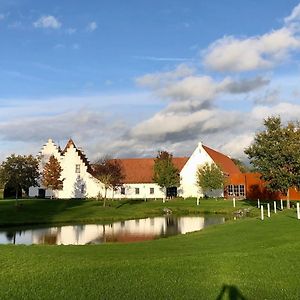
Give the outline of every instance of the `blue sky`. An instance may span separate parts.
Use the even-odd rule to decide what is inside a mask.
[[[91,159],[106,153],[116,156],[153,156],[158,149],[167,149],[177,155],[188,155],[199,141],[235,157],[242,157],[244,148],[251,142],[254,132],[259,129],[263,118],[272,114],[281,114],[284,120],[295,119],[300,111],[299,95],[300,9],[299,2],[290,0],[243,0],[210,1],[206,0],[124,1],[56,1],[0,0],[0,118],[1,159],[12,152],[23,153],[37,153],[41,145],[50,137],[62,146],[70,136],[84,148]]]

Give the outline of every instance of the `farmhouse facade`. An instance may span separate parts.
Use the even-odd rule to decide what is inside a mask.
[[[103,197],[105,192],[104,185],[97,179],[93,175],[93,170],[91,165],[83,151],[70,139],[63,150],[56,145],[53,140],[49,139],[47,143],[43,146],[39,154],[40,162],[40,173],[52,154],[59,161],[62,168],[61,178],[63,181],[63,186],[61,190],[52,191],[44,187],[40,181],[39,186],[29,188],[29,197],[48,197],[53,196],[56,198],[86,198]],[[180,173],[180,186],[169,191],[173,195],[184,197],[184,198],[204,196],[202,191],[197,187],[196,180],[196,175],[198,168],[206,163],[216,163],[227,177],[230,184],[232,178],[239,178],[242,174],[239,169],[229,157],[204,145],[200,142],[190,157],[173,157],[173,162]],[[107,198],[130,198],[135,199],[148,198],[152,199],[164,197],[164,191],[153,180],[153,176],[154,158],[131,158],[127,159],[117,159],[122,167],[125,177],[122,185],[115,190],[111,189],[107,191]],[[241,184],[229,185],[229,195],[233,193],[237,196],[241,197],[245,197],[245,190],[244,181]],[[224,189],[212,191],[211,196],[219,197],[224,195]]]

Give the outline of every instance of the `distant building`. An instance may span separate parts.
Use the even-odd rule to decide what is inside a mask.
[[[92,166],[81,149],[77,148],[71,138],[64,149],[62,151],[50,138],[47,143],[43,146],[39,154],[40,160],[40,170],[41,172],[52,154],[57,158],[61,165],[62,169],[61,179],[63,179],[63,186],[62,190],[53,191],[54,197],[59,198],[82,198],[104,196],[104,185],[97,179],[93,175],[93,171]],[[242,198],[246,197],[245,181],[239,169],[229,157],[204,145],[200,142],[190,157],[173,157],[173,162],[180,173],[180,186],[169,189],[168,194],[173,196],[192,197],[204,196],[202,191],[196,186],[196,173],[199,167],[207,163],[216,163],[228,178],[229,187],[230,191],[225,190],[225,195],[234,195]],[[125,177],[123,185],[115,190],[108,190],[107,198],[164,198],[164,191],[153,181],[153,170],[155,158],[131,158],[129,159],[117,159],[122,166]],[[29,197],[50,197],[52,192],[44,187],[40,181],[39,187],[31,187],[29,191]],[[214,190],[209,196],[221,197],[224,196],[224,189]],[[239,177],[239,182],[231,186],[230,182]]]

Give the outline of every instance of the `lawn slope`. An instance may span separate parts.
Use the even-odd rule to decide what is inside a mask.
[[[129,244],[113,244],[81,246],[0,246],[0,299],[196,299],[240,299],[241,295],[247,299],[300,299],[300,241],[299,237],[300,221],[296,219],[294,211],[280,213],[264,221],[255,218],[232,221],[225,224],[211,227],[196,233],[153,241]]]

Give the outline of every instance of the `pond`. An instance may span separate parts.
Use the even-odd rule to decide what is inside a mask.
[[[9,229],[4,230],[0,229],[0,244],[23,244],[27,245],[36,244],[67,245],[76,245],[99,244],[110,242],[136,242],[155,239],[202,230],[203,228],[212,225],[225,223],[225,216],[183,216],[182,217],[168,216],[121,221],[103,225],[97,224],[74,225],[62,226],[54,226],[45,228],[21,229],[17,230]]]

